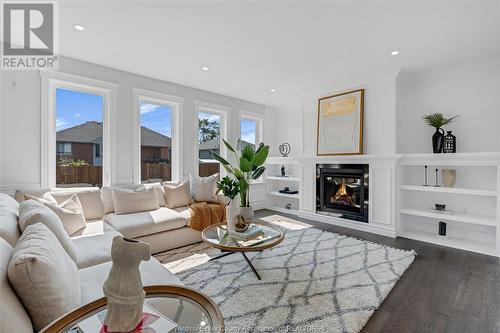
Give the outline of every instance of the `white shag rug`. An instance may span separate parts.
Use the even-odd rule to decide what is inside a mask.
[[[415,252],[398,249],[316,229],[309,225],[276,214],[263,219],[281,225],[286,231],[285,240],[277,246],[259,253],[246,253],[263,279],[258,280],[241,255],[237,253],[209,262],[210,258],[219,255],[220,251],[202,243],[165,252],[155,256],[186,285],[204,292],[218,304],[224,316],[227,332],[359,332],[415,258]]]

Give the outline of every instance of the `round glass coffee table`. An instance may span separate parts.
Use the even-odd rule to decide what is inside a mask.
[[[142,329],[136,332],[156,332],[160,333],[179,332],[224,332],[224,322],[222,314],[216,304],[207,296],[193,289],[180,286],[164,285],[160,286],[145,286],[146,296],[143,319],[144,323]],[[106,298],[101,298],[61,317],[43,329],[40,333],[97,333],[104,332],[103,324],[107,309]]]
[[[218,259],[239,252],[244,258],[258,279],[261,280],[261,277],[244,252],[258,252],[276,246],[284,240],[284,232],[279,226],[260,220],[254,220],[249,223],[261,228],[262,232],[259,236],[248,240],[243,240],[232,236],[228,231],[225,223],[211,225],[202,231],[202,240],[214,247],[219,249],[224,253],[216,257],[210,259],[210,261]]]

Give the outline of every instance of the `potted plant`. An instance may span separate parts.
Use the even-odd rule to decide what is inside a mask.
[[[441,113],[435,113],[433,114],[425,115],[423,118],[428,125],[434,127],[436,130],[432,137],[433,151],[435,153],[440,153],[443,151],[444,143],[444,131],[442,127],[452,122],[457,116],[449,118],[445,118]]]
[[[236,218],[239,212],[239,197],[238,195],[240,191],[239,184],[237,181],[225,175],[217,184],[218,193],[222,193],[225,197],[227,199],[225,203],[226,205],[226,217],[228,228],[231,231],[235,229]]]
[[[240,214],[247,220],[253,219],[253,207],[250,206],[249,195],[250,186],[252,182],[261,177],[266,169],[264,165],[269,153],[269,145],[265,145],[264,143],[260,143],[256,150],[250,145],[246,145],[238,150],[234,149],[224,138],[223,141],[228,150],[234,154],[237,165],[233,165],[218,154],[213,152],[214,157],[234,179],[239,184],[239,188],[241,201],[240,206]],[[240,141],[239,139],[237,147],[240,147]]]

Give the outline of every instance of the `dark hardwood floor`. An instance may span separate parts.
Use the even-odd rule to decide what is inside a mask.
[[[417,257],[361,332],[445,332],[456,333],[491,332],[500,333],[500,267],[499,258],[474,253],[403,238],[391,238],[314,221],[301,219],[294,215],[290,215],[267,210],[256,211],[257,218],[277,214],[311,224],[320,229],[354,237],[398,248],[417,251]]]

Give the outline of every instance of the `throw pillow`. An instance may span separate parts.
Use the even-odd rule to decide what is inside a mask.
[[[57,203],[57,202],[53,196],[48,192],[47,192],[41,197],[36,196],[29,194],[24,194],[25,201],[26,200],[35,200],[39,202],[44,204],[47,203]]]
[[[68,235],[72,235],[86,226],[86,221],[83,215],[83,211],[82,206],[76,194],[74,194],[65,201],[59,204],[53,203],[45,203],[45,205],[51,209],[61,220],[66,231]]]
[[[206,201],[207,202],[213,202],[217,201],[216,193],[217,191],[217,182],[219,179],[219,174],[215,174],[207,177],[200,177],[191,173],[190,175],[191,191],[193,199],[198,202]]]
[[[83,214],[86,220],[98,219],[102,219],[104,215],[104,206],[103,201],[101,198],[101,192],[99,188],[90,188],[83,190],[83,189],[76,191],[55,191],[49,192],[52,196],[57,202],[59,204],[69,199],[72,195],[76,194],[81,204],[83,210]]]
[[[126,189],[112,188],[112,196],[115,214],[126,214],[154,210],[158,209],[159,207],[155,192],[153,188],[147,188],[143,186],[136,189]]]
[[[77,262],[77,252],[76,247],[65,230],[62,222],[57,214],[40,202],[33,200],[25,200],[19,204],[19,227],[22,233],[29,226],[36,223],[41,223],[51,230],[65,250],[75,263]]]
[[[77,267],[65,251],[53,233],[45,225],[37,223],[27,227],[16,246],[8,267],[8,278],[29,314],[36,332],[40,330],[62,315],[68,313],[81,305],[81,293],[80,280]]]
[[[190,184],[189,180],[176,186],[172,185],[164,185],[166,204],[167,207],[172,209],[180,207],[187,206],[193,202],[192,196],[190,190]]]

